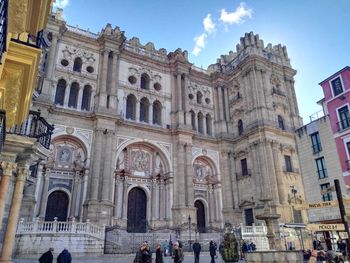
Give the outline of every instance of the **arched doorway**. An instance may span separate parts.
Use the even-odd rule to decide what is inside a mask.
[[[147,202],[147,198],[145,193],[142,189],[138,188],[134,188],[129,192],[128,199],[127,224],[127,231],[130,233],[145,233],[147,230],[147,221],[146,216]]]
[[[196,202],[195,200],[195,206],[197,209],[197,213],[196,211],[197,217],[197,226],[198,230],[200,233],[204,233],[206,232],[205,215],[205,209],[203,203],[201,201],[197,200]]]
[[[53,221],[56,216],[58,221],[66,221],[67,219],[68,207],[69,202],[69,198],[65,192],[61,191],[53,191],[49,196],[47,202],[46,212],[45,217],[45,221]]]

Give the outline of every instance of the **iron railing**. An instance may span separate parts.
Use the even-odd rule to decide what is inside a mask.
[[[318,153],[322,151],[322,148],[321,143],[317,143],[317,144],[312,145],[313,153],[315,153],[313,154]]]
[[[37,138],[37,140],[41,145],[47,149],[49,149],[49,147],[51,142],[51,138],[54,128],[54,126],[49,124],[45,119],[46,118],[41,117],[41,112],[39,111],[33,111],[31,110],[27,119],[20,125],[16,125],[11,128],[7,131],[7,133],[30,137],[33,138]]]
[[[6,134],[6,111],[4,110],[0,110],[0,154],[2,151],[2,149],[5,142]]]
[[[29,46],[35,48],[41,49],[42,46],[44,42],[43,35],[43,30],[42,30],[38,32],[36,36],[28,34],[25,42],[21,38],[21,34],[17,34],[12,37],[11,40],[17,43]]]
[[[341,120],[342,121],[337,122],[338,130],[340,132],[350,127],[350,118],[345,118]]]
[[[2,63],[2,56],[3,54],[6,50],[7,34],[8,16],[8,0],[0,0],[0,63]]]

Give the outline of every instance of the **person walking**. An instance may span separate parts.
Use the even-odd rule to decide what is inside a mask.
[[[193,243],[192,247],[194,254],[194,263],[199,263],[199,258],[201,250],[201,246],[199,242],[197,240]]]
[[[39,259],[39,262],[42,263],[53,263],[53,256],[52,251],[54,251],[54,249],[53,248],[49,248],[49,250],[47,252],[43,253]]]
[[[171,239],[170,238],[168,245],[169,243],[168,248],[169,252],[169,256],[171,256],[172,258],[173,254],[173,243]]]
[[[216,250],[217,248],[216,244],[211,240],[209,244],[209,250],[211,258],[211,263],[215,263]]]
[[[155,263],[163,263],[163,255],[162,251],[163,252],[160,244],[157,244],[156,247],[156,256]]]
[[[164,257],[166,257],[168,252],[167,250],[168,250],[167,246],[168,246],[167,242],[165,239],[162,243],[162,248]]]
[[[65,247],[62,252],[59,255],[57,259],[57,263],[70,263],[72,262],[72,258],[70,253],[69,252]]]
[[[175,263],[179,263],[183,262],[184,258],[184,254],[183,253],[182,248],[179,247],[179,243],[177,242],[175,242],[173,248],[174,249],[173,252],[174,252],[173,255],[173,262]]]
[[[134,259],[133,263],[142,263],[142,250],[143,244],[142,244],[137,251]]]
[[[149,246],[147,241],[146,240],[143,244],[142,248],[141,246],[142,256],[142,263],[152,263],[152,253]]]

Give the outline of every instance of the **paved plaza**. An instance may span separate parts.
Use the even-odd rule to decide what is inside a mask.
[[[98,263],[102,262],[111,263],[128,263],[133,262],[134,256],[135,255],[106,255],[98,258],[73,258],[72,262],[77,263]],[[39,261],[36,259],[17,259],[13,261],[16,263],[36,263]],[[210,257],[207,252],[200,256],[200,263],[210,263]],[[184,263],[193,263],[194,261],[193,254],[187,253],[185,253],[185,256]],[[165,257],[164,259],[164,263],[171,263],[173,262],[171,258],[169,257]],[[224,262],[221,258],[220,256],[216,259],[216,263],[222,263]],[[154,260],[155,259],[155,255],[154,254],[153,259]],[[54,262],[56,262],[56,258],[55,257]],[[245,261],[239,261],[242,263]]]

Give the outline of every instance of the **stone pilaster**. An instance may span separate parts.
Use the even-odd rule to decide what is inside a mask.
[[[8,189],[11,181],[11,177],[12,177],[14,171],[16,171],[17,165],[16,163],[3,161],[2,163],[1,161],[1,166],[3,170],[3,173],[1,178],[0,187],[0,231],[2,227],[2,226],[3,216],[4,218],[5,207],[7,199]]]
[[[185,179],[184,177],[185,182],[187,195],[186,196],[186,206],[189,207],[193,207],[194,205],[194,197],[193,180],[193,176],[192,157],[192,145],[188,144],[187,143],[184,147],[184,153],[185,175]]]
[[[20,209],[23,196],[23,190],[25,181],[28,176],[29,172],[28,167],[19,167],[17,170],[16,182],[12,199],[11,207],[10,209],[6,231],[1,254],[0,258],[0,262],[8,263],[12,263],[12,255],[14,246],[15,238],[16,231],[19,218]]]
[[[50,168],[46,168],[45,174],[43,175],[44,179],[43,177],[44,182],[42,187],[41,196],[40,201],[41,199],[40,208],[40,212],[39,217],[43,220],[45,219],[46,207],[48,195],[48,190],[50,178],[51,173],[51,169]]]
[[[222,164],[221,176],[221,180],[223,183],[222,188],[223,186],[223,192],[224,196],[223,201],[223,210],[224,222],[230,222],[232,218],[233,208],[234,206],[233,201],[234,199],[233,194],[234,196],[232,181],[231,179],[232,175],[230,164],[230,156],[228,152],[222,152],[221,156]]]
[[[106,94],[107,88],[107,82],[108,64],[109,50],[104,49],[102,53],[102,67],[101,67],[99,83],[98,83],[100,88],[99,93],[99,108],[104,109],[106,108],[107,104],[107,92]]]
[[[283,177],[279,155],[278,143],[276,141],[271,143],[272,145],[272,150],[274,166],[275,174],[277,182],[277,185],[279,200],[282,205],[288,205],[283,181]]]
[[[120,62],[119,55],[118,53],[114,51],[113,54],[112,70],[111,85],[110,103],[109,108],[114,112],[116,112],[118,108],[118,103],[117,90],[119,75],[119,64]]]

